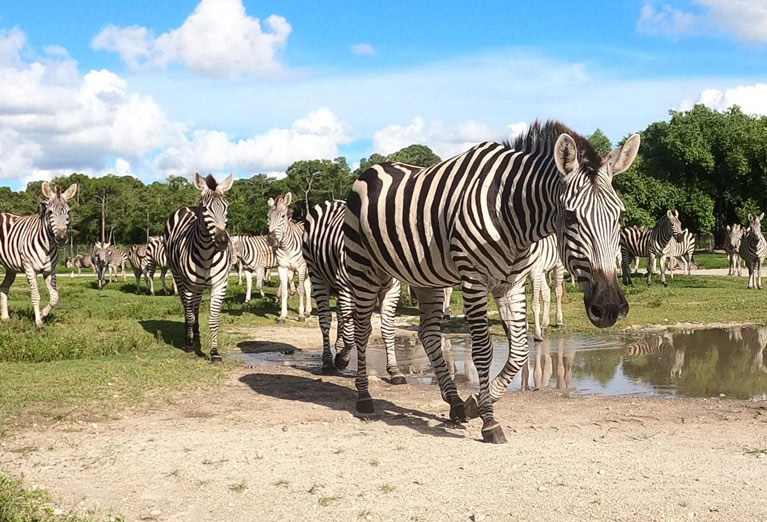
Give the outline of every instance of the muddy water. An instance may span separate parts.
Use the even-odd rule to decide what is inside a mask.
[[[529,375],[527,381],[530,388],[557,388],[578,393],[612,395],[677,396],[723,396],[745,399],[767,399],[767,328],[736,328],[664,332],[639,336],[590,336],[552,337],[540,343],[530,342]],[[316,372],[321,364],[319,353],[296,350],[288,345],[271,345],[263,350],[252,343],[243,343],[238,357],[245,361],[288,365]],[[413,338],[397,338],[396,352],[399,365],[411,384],[430,384],[434,373],[420,343]],[[466,337],[454,336],[446,340],[444,352],[449,367],[457,382],[478,385],[477,374],[471,360]],[[386,379],[385,356],[382,345],[369,347],[368,363],[369,373]],[[499,340],[494,345],[495,354],[492,375],[497,374],[506,359],[507,347],[505,341]],[[521,388],[523,375],[520,371],[510,386],[512,390]],[[353,357],[347,374],[352,375],[357,363]]]

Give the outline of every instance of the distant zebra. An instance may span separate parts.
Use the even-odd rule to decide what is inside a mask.
[[[289,191],[283,196],[279,196],[275,199],[269,197],[268,204],[269,208],[267,220],[269,230],[268,241],[270,245],[274,250],[277,260],[281,291],[281,312],[277,322],[284,323],[287,317],[288,281],[291,272],[296,272],[298,276],[299,311],[298,316],[298,321],[304,321],[306,316],[311,313],[311,283],[307,275],[307,270],[302,250],[302,242],[304,230],[303,224],[299,224],[292,221],[292,212],[289,208],[292,201],[292,195]]]
[[[742,239],[746,232],[746,229],[739,224],[734,224],[734,225],[726,227],[727,233],[724,246],[729,258],[729,266],[728,275],[731,276],[737,275],[739,278],[741,275],[741,267],[742,261],[739,255],[739,250]]]
[[[65,261],[65,266],[68,268],[76,268],[79,276],[82,272],[82,268],[91,268],[92,264],[90,256],[79,254],[72,257],[67,257]],[[70,272],[70,277],[74,277],[74,271]]]
[[[157,268],[160,267],[160,278],[164,294],[167,295],[168,293],[166,286],[166,276],[169,266],[166,253],[165,242],[163,236],[150,236],[147,248],[147,272],[149,279],[149,293],[155,296],[154,285],[154,275]],[[178,290],[176,281],[172,275],[173,293],[177,294]]]
[[[196,171],[195,184],[201,193],[199,206],[181,208],[173,213],[168,220],[164,233],[167,261],[177,286],[184,307],[186,335],[185,349],[200,352],[199,308],[204,290],[210,288],[210,312],[211,346],[210,357],[212,362],[220,362],[222,359],[218,351],[218,330],[220,309],[226,293],[231,260],[231,252],[226,228],[228,205],[224,195],[232,186],[234,179],[232,174],[219,184],[211,174],[204,178]]]
[[[0,319],[9,320],[8,301],[8,292],[18,273],[24,273],[29,284],[36,326],[41,327],[43,321],[59,301],[56,278],[59,249],[66,245],[70,210],[67,202],[77,193],[77,184],[73,184],[63,193],[60,187],[53,188],[46,182],[42,182],[42,191],[45,201],[41,203],[39,213],[30,215],[21,216],[9,213],[0,213],[0,266],[5,267],[5,276],[0,286]],[[49,293],[49,304],[41,311],[37,277],[38,273],[43,276]]]
[[[108,266],[110,274],[110,284],[112,281],[112,274],[117,279],[121,270],[123,283],[126,281],[126,276],[125,265],[128,261],[128,255],[114,244],[110,244],[108,248],[109,254],[109,264]]]
[[[343,226],[346,203],[339,199],[318,204],[310,210],[306,220],[302,244],[303,254],[311,281],[313,294],[317,304],[320,327],[323,339],[322,373],[333,373],[335,369],[343,370],[348,365],[354,344],[353,299],[346,266],[346,255],[344,250]],[[387,368],[392,384],[406,384],[406,379],[397,365],[394,342],[395,333],[394,318],[397,304],[400,298],[401,284],[395,279],[391,279],[389,283],[383,287],[378,296],[381,303],[381,334],[385,345]],[[329,301],[331,290],[338,294],[336,353],[335,364],[330,345],[331,315]]]
[[[648,356],[661,357],[668,360],[668,369],[670,377],[675,378],[681,378],[685,359],[685,347],[682,343],[675,347],[673,336],[670,332],[666,331],[660,334],[653,335],[634,341],[626,347],[626,354],[629,356],[639,356],[644,355]]]
[[[444,320],[450,319],[452,312],[451,305],[452,295],[454,290],[452,286],[443,288],[443,299],[442,316]],[[417,306],[418,300],[415,289],[413,289],[408,285],[406,290],[406,294],[412,304]]]
[[[136,281],[136,294],[140,294],[140,281],[142,276],[144,277],[147,289],[149,289],[149,277],[146,270],[147,260],[147,244],[133,244],[130,249],[128,255]]]
[[[744,261],[749,272],[749,282],[747,288],[762,289],[761,278],[761,267],[767,253],[767,244],[761,230],[761,220],[765,217],[763,212],[758,215],[748,214],[749,227],[742,239],[739,248],[739,255]]]
[[[619,240],[619,221],[625,208],[612,186],[612,177],[628,169],[638,152],[639,135],[633,135],[604,160],[587,140],[556,121],[543,124],[537,122],[512,144],[482,143],[462,154],[414,173],[412,166],[394,162],[371,166],[357,179],[348,197],[344,228],[347,266],[354,295],[355,339],[358,351],[357,410],[364,413],[373,412],[373,402],[367,388],[366,355],[371,315],[380,289],[393,277],[417,289],[421,317],[420,338],[435,371],[444,400],[450,404],[450,418],[459,421],[478,414],[483,419],[483,441],[505,443],[504,431],[494,417],[493,402],[501,397],[528,356],[525,282],[531,263],[528,256],[533,243],[557,232],[561,257],[584,291],[584,306],[591,322],[599,327],[611,326],[628,312],[628,305],[617,280],[615,263]],[[440,318],[444,287],[461,283],[465,312],[471,332],[473,358],[479,376],[480,392],[464,403],[460,398],[441,353]],[[488,329],[488,291],[494,295],[509,341],[509,358],[491,386],[489,374],[493,352]]]
[[[682,237],[680,241],[673,237],[669,241],[660,260],[662,266],[668,260],[668,267],[671,279],[674,275],[674,270],[677,259],[681,260],[683,267],[682,274],[691,275],[691,269],[693,264],[692,260],[695,248],[695,236],[686,228],[682,230]]]
[[[95,242],[91,254],[91,260],[97,279],[98,288],[102,289],[105,284],[105,273],[109,271],[110,256],[109,249],[109,243]]]
[[[255,236],[248,234],[231,236],[234,249],[234,255],[245,274],[246,282],[246,291],[245,302],[250,302],[252,294],[252,279],[254,271],[256,276],[256,288],[264,299],[263,282],[270,269],[277,266],[277,256],[274,248],[270,246],[268,236],[264,235]],[[290,295],[293,295],[296,291],[291,270],[288,276]],[[278,290],[278,299],[281,299],[281,284]]]
[[[635,257],[648,257],[648,277],[647,284],[651,285],[655,259],[663,256],[663,252],[671,238],[675,237],[681,240],[682,230],[677,211],[668,210],[656,223],[655,227],[650,230],[638,227],[622,228],[620,234],[620,253],[622,261],[623,283],[627,285],[632,285],[630,265]],[[662,285],[667,286],[665,275],[665,267],[661,264],[660,268]]]
[[[542,332],[548,328],[550,317],[550,309],[551,293],[549,285],[546,279],[546,274],[553,270],[555,274],[555,291],[557,310],[556,326],[560,327],[564,325],[562,309],[562,300],[565,268],[559,257],[556,235],[551,235],[533,244],[530,255],[533,263],[530,270],[530,278],[532,282],[532,306],[534,318],[534,338],[537,342],[543,340]],[[540,302],[541,296],[543,300],[543,314],[541,317]]]

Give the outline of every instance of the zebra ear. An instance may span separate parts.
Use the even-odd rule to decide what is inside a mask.
[[[726,231],[729,232],[731,231],[731,226],[727,225],[726,227]]]
[[[667,217],[670,219],[672,219],[674,216],[673,212],[670,210],[668,210],[667,213]]]
[[[207,188],[207,184],[205,179],[199,172],[195,172],[195,184],[198,189],[202,192],[203,192],[208,189]]]
[[[563,175],[567,176],[577,171],[579,166],[577,155],[577,146],[573,138],[564,132],[558,138],[554,148],[555,161],[558,169]]]
[[[43,195],[46,199],[50,199],[54,197],[54,193],[49,183],[44,181],[42,184],[42,191]]]
[[[292,194],[293,193],[289,192],[287,193],[286,193],[283,199],[284,199],[284,203],[287,207],[288,206],[291,204],[292,200]]]
[[[78,188],[78,187],[77,183],[73,183],[66,191],[62,193],[61,197],[66,201],[70,200],[72,198],[76,195]]]
[[[748,215],[748,221],[750,222],[754,219],[754,215],[750,213]]]
[[[759,216],[759,220],[761,221],[764,217],[765,213],[763,211]]]
[[[223,194],[231,188],[233,184],[234,177],[232,172],[228,177],[219,183],[216,188],[216,191]]]
[[[639,149],[640,142],[640,138],[639,134],[633,134],[619,147],[613,150],[607,157],[605,161],[610,167],[609,172],[614,176],[626,171],[631,165],[635,159]]]
[[[275,201],[274,199],[270,197],[268,200],[267,205],[268,203],[269,208],[273,208],[275,205]]]
[[[678,218],[679,215],[678,210],[674,210],[674,217]]]

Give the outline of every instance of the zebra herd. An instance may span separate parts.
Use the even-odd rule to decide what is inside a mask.
[[[159,267],[165,291],[164,273],[170,270],[185,312],[185,349],[201,352],[199,309],[203,291],[210,288],[211,362],[222,360],[218,350],[219,317],[232,263],[245,273],[248,281],[246,300],[251,298],[253,271],[261,294],[264,272],[276,266],[280,279],[280,323],[287,319],[287,300],[294,274],[298,277],[299,321],[311,313],[311,296],[316,300],[323,345],[322,370],[328,373],[347,367],[353,349],[357,354],[357,411],[368,414],[375,409],[368,385],[366,358],[373,310],[380,301],[382,334],[387,354],[387,369],[394,384],[405,383],[394,354],[394,315],[403,282],[417,297],[420,316],[419,338],[432,366],[451,419],[458,422],[480,416],[484,442],[505,443],[505,436],[493,406],[528,359],[526,279],[533,280],[534,337],[539,341],[548,325],[550,293],[545,274],[554,271],[558,325],[563,323],[561,303],[565,270],[583,291],[585,313],[595,327],[611,327],[630,310],[618,280],[616,259],[626,284],[631,284],[630,264],[634,258],[648,257],[648,285],[652,279],[654,260],[660,259],[661,282],[666,286],[665,261],[680,259],[689,274],[695,237],[681,227],[678,212],[669,210],[651,230],[620,227],[626,208],[612,185],[613,178],[630,168],[638,152],[640,137],[634,134],[603,158],[588,140],[557,121],[537,122],[512,142],[485,142],[427,169],[394,161],[371,166],[355,182],[346,201],[327,201],[310,209],[305,224],[292,221],[291,193],[268,199],[268,236],[229,236],[227,192],[235,181],[232,175],[221,181],[195,173],[194,182],[201,195],[198,205],[177,209],[169,218],[162,235],[150,237],[146,244],[133,245],[128,256],[110,242],[95,244],[90,259],[102,288],[106,272],[112,277],[130,256],[138,292],[142,275],[150,293],[154,293],[153,274]],[[0,288],[1,318],[8,319],[7,293],[17,271],[27,274],[38,326],[58,301],[55,278],[59,247],[65,245],[69,213],[67,202],[78,191],[75,184],[64,192],[44,182],[42,213],[31,216],[0,215],[0,262],[7,272]],[[443,354],[441,322],[447,306],[444,289],[460,284],[480,391],[462,400]],[[759,228],[763,214],[749,217],[749,231],[738,238],[737,253],[750,269],[749,287],[761,287],[760,270],[767,246]],[[508,341],[508,356],[500,373],[491,380],[490,369],[493,353],[489,332],[488,309],[490,293],[494,297]],[[338,294],[338,329],[335,358],[330,345],[330,293]],[[43,274],[51,296],[50,304],[40,311],[35,275]],[[84,257],[75,257],[67,263],[78,269],[87,265]],[[543,317],[538,319],[543,296]]]

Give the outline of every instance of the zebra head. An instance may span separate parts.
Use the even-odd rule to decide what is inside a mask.
[[[65,262],[66,269],[67,268],[73,268],[74,266],[74,262],[72,257],[66,257]]]
[[[60,187],[52,188],[47,182],[43,182],[42,187],[42,191],[43,195],[46,200],[41,206],[41,219],[45,222],[49,234],[53,237],[56,244],[59,248],[67,244],[67,230],[69,223],[69,211],[68,200],[75,196],[77,189],[77,184],[72,184],[66,191],[62,192]]]
[[[660,219],[664,220],[663,227],[664,225],[666,234],[671,235],[676,241],[681,242],[684,235],[679,217],[678,211],[676,210],[672,211],[668,209],[666,216]]]
[[[234,180],[233,173],[219,184],[210,173],[207,177],[203,177],[196,171],[195,176],[195,184],[201,192],[200,208],[202,219],[201,225],[207,236],[213,239],[215,251],[224,252],[229,247],[228,234],[226,229],[228,218],[228,203],[223,195],[231,188]]]
[[[567,133],[562,133],[554,146],[554,157],[557,168],[563,176],[564,185],[555,217],[555,225],[561,258],[567,269],[579,283],[584,292],[584,303],[589,320],[597,327],[608,327],[627,315],[629,306],[618,283],[615,262],[619,249],[620,223],[626,208],[611,184],[613,177],[627,170],[634,160],[638,151],[640,138],[636,133],[603,159],[583,137],[578,140],[583,150],[579,152],[576,140]]]
[[[758,215],[748,213],[749,230],[753,232],[756,236],[762,235],[761,228],[761,221],[764,217],[764,211]]]
[[[110,257],[109,250],[109,246],[110,246],[108,242],[95,242],[92,252],[92,259],[94,264],[100,267],[104,267],[109,263]]]
[[[275,199],[269,197],[268,204],[270,209],[267,216],[268,229],[269,229],[268,239],[269,245],[273,248],[278,248],[282,243],[283,237],[287,234],[292,212],[289,206],[292,201],[292,194],[289,192],[283,196],[279,196]]]
[[[739,248],[740,244],[742,238],[745,233],[745,228],[738,224],[734,224],[734,225],[726,227],[727,235],[724,241],[729,244],[732,248],[736,250]]]

